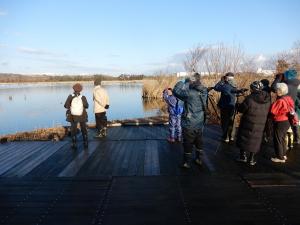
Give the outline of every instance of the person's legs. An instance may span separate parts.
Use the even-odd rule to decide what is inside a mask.
[[[80,125],[83,138],[84,146],[86,149],[88,146],[88,136],[86,124],[85,122],[80,122]]]
[[[176,118],[176,136],[178,141],[182,141],[182,134],[181,119],[181,115],[177,115]]]
[[[202,161],[201,157],[203,153],[203,134],[202,129],[198,129],[200,130],[195,131],[195,141],[194,141],[196,149],[195,154],[196,158],[195,159],[195,163],[199,165],[202,165]]]
[[[77,138],[76,140],[77,128],[77,122],[71,122],[71,134],[72,144],[72,148],[75,149],[77,148],[77,142],[76,144]]]
[[[98,136],[106,136],[107,130],[106,132],[107,126],[107,121],[106,112],[100,112],[102,113],[97,113],[95,114],[96,122],[96,127],[99,134]]]
[[[280,122],[275,122],[274,125],[274,138],[273,136],[274,142],[274,147],[276,158],[281,159],[279,160],[284,160],[284,156],[286,155],[286,145],[285,136],[289,127],[290,126],[288,121],[284,121]]]
[[[233,141],[235,138],[236,129],[235,127],[234,120],[235,114],[234,116],[235,112],[235,109],[229,109],[228,112],[228,121],[227,136],[229,139]]]
[[[183,131],[183,141],[184,153],[182,167],[186,168],[190,168],[191,164],[192,156],[193,145],[194,139],[194,135],[193,130],[188,129],[184,128]]]
[[[175,141],[176,129],[176,124],[177,120],[176,122],[177,119],[175,115],[171,115],[170,113],[169,118],[169,135],[168,140],[169,142],[173,142]]]
[[[101,113],[95,113],[96,128],[98,132],[99,133],[102,128],[101,125]]]
[[[222,132],[222,139],[224,139],[225,140],[227,136],[228,118],[227,120],[227,110],[225,109],[220,109],[221,124]]]

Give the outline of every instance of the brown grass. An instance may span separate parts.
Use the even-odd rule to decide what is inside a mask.
[[[179,79],[180,80],[184,78],[178,78],[174,76],[161,76],[153,80],[145,80],[143,88],[143,98],[152,99],[162,99],[162,92],[165,88],[169,87],[173,88]],[[238,88],[245,88],[249,89],[250,84],[254,81],[258,80],[267,79],[272,83],[273,77],[271,76],[265,76],[257,74],[247,73],[238,74],[234,77]],[[220,97],[220,93],[213,90],[209,94],[209,98],[210,98],[208,106],[209,118],[209,123],[218,123],[219,121],[218,117],[219,113],[217,103]],[[218,76],[203,76],[201,80],[204,86],[208,87],[212,87],[220,80],[221,76],[217,75]],[[239,121],[239,116],[237,116],[237,121]],[[247,91],[246,95],[250,93]]]
[[[48,141],[46,140],[58,141],[64,139],[68,132],[68,129],[65,127],[56,127],[54,128],[36,129],[36,130],[29,132],[19,132],[14,134],[10,134],[2,136],[0,136],[1,143],[7,142],[18,141]]]

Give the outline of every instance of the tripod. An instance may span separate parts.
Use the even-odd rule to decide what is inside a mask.
[[[216,107],[217,104],[214,99],[212,95],[210,94],[208,94],[208,100],[212,106],[213,109],[215,113],[218,120],[220,121],[221,120],[220,116]]]

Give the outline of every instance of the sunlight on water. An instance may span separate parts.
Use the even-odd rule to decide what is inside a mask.
[[[57,84],[46,83],[42,84],[0,84],[0,134],[13,133],[19,131],[26,131],[38,128],[42,128],[68,124],[65,120],[65,111],[64,104],[67,96],[73,92],[71,83]],[[115,84],[104,86],[108,92],[110,99],[110,108],[107,115],[109,120],[132,118],[138,118],[159,115],[160,111],[161,103],[145,102],[141,99],[142,84]],[[94,87],[92,83],[84,83],[82,94],[86,96],[89,104],[88,114],[89,116],[89,123],[95,122],[93,111],[92,91]]]

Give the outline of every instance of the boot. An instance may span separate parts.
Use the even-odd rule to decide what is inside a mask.
[[[195,157],[196,155],[195,162],[196,164],[200,166],[202,165],[201,155],[203,154],[203,150],[201,149],[197,149],[196,147]]]
[[[87,149],[88,147],[88,138],[87,134],[83,134],[83,136],[84,148]]]
[[[237,160],[235,161],[242,162],[246,163],[247,161],[247,156],[245,151],[241,150],[240,149],[240,154],[239,158],[235,159]]]
[[[72,139],[72,143],[71,148],[75,150],[77,149],[77,143],[76,136],[73,136]]]
[[[105,126],[102,130],[102,134],[104,138],[105,137],[107,136],[107,128]]]
[[[255,157],[255,153],[251,152],[250,151],[249,160],[249,164],[250,166],[254,166],[256,164]]]
[[[190,169],[191,167],[192,153],[184,153],[183,162],[181,166],[181,167],[186,169]]]

